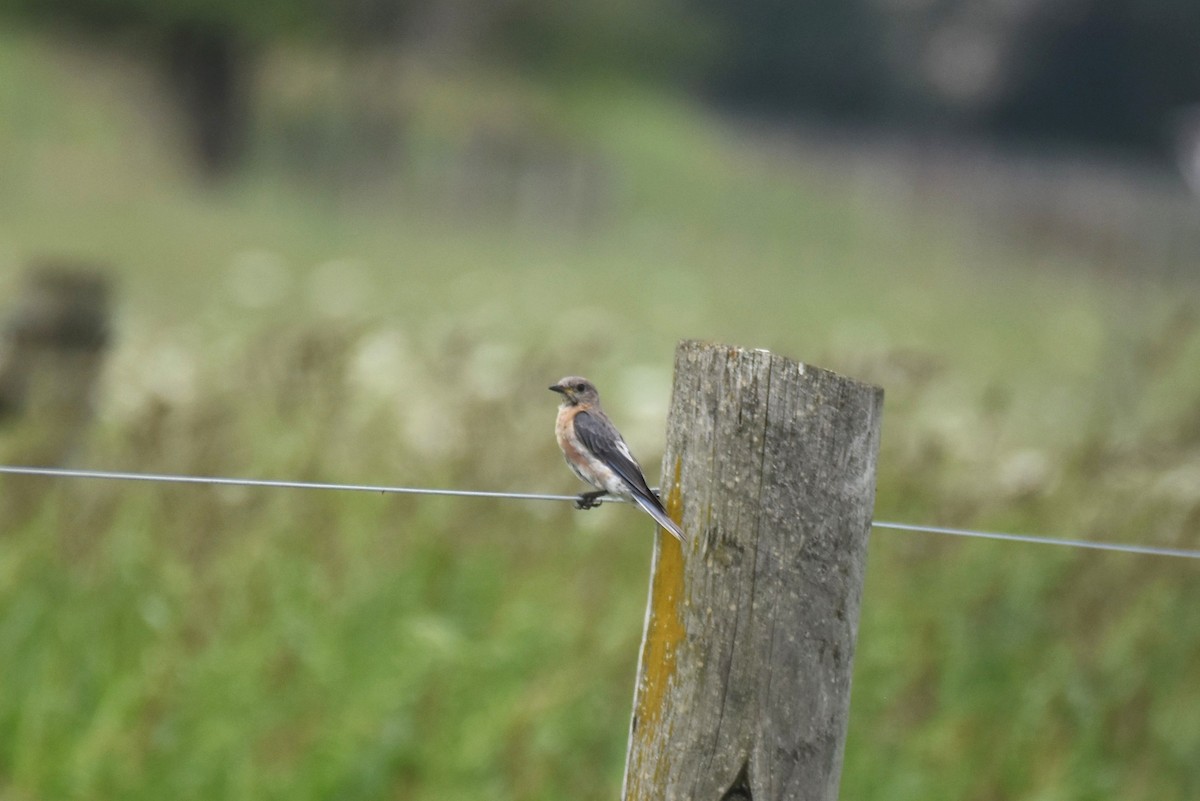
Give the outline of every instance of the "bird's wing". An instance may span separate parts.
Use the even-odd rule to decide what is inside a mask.
[[[654,497],[646,482],[639,465],[614,425],[602,413],[582,411],[574,416],[575,433],[581,444],[620,477],[635,496],[640,495],[650,498]]]
[[[686,543],[686,538],[679,526],[669,517],[658,498],[648,486],[640,467],[627,445],[613,424],[604,415],[593,412],[582,411],[574,416],[575,433],[581,444],[617,474],[629,488],[634,502],[650,515],[661,525],[682,542]]]

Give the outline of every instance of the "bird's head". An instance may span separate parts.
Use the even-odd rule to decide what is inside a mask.
[[[581,404],[589,405],[599,403],[598,393],[594,385],[588,379],[577,376],[569,376],[561,379],[555,384],[548,388],[553,391],[563,395],[563,405],[576,405]]]

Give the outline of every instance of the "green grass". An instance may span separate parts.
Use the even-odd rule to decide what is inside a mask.
[[[1197,547],[1200,340],[1177,290],[1108,285],[1076,268],[1070,251],[1041,253],[1039,269],[952,208],[908,209],[748,143],[686,103],[619,86],[531,87],[520,82],[422,73],[392,99],[411,119],[409,159],[356,183],[294,174],[277,135],[286,120],[317,117],[336,90],[292,86],[306,55],[279,56],[268,76],[295,93],[272,99],[251,170],[228,188],[202,187],[176,162],[152,83],[133,63],[10,31],[0,41],[0,283],[13,288],[24,261],[52,252],[108,262],[118,283],[118,338],[80,464],[128,469],[359,482],[561,491],[575,488],[551,441],[549,381],[572,371],[592,376],[645,464],[657,464],[674,342],[691,336],[765,348],[884,384],[887,398],[876,517]],[[276,798],[601,799],[618,793],[650,560],[644,522],[623,508],[578,515],[559,505],[99,483],[4,481],[0,498],[34,498],[27,510],[0,509],[0,799]],[[1200,794],[1200,599],[1191,562],[878,531],[872,539],[842,793],[845,799],[1192,799]],[[603,166],[604,187],[594,211],[554,225],[554,199],[466,208],[452,200],[456,166],[477,131]]]

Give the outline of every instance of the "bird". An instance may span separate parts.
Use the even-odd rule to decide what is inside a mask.
[[[688,539],[677,523],[670,518],[658,497],[648,486],[640,466],[620,433],[601,408],[598,390],[592,382],[580,376],[567,376],[548,388],[562,396],[556,419],[555,432],[558,444],[568,465],[579,478],[598,490],[580,494],[576,501],[576,509],[589,509],[597,505],[601,497],[609,495],[632,501],[685,546]]]

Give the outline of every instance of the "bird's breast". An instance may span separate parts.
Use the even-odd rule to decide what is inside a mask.
[[[574,410],[569,408],[563,410],[557,418],[555,432],[557,441],[567,463],[575,474],[582,480],[599,489],[603,489],[615,495],[627,495],[627,489],[614,471],[595,457],[579,440],[575,433],[574,422]]]

